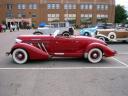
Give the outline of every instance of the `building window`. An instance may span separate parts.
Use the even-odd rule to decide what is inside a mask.
[[[89,18],[87,17],[92,18],[92,14],[81,14],[81,18],[85,18],[83,17]]]
[[[58,14],[48,14],[48,21],[51,22],[55,21],[59,21],[59,19],[60,15]]]
[[[21,13],[18,13],[18,16],[19,18],[23,16],[22,15]]]
[[[108,21],[108,15],[106,14],[97,14],[97,22],[106,22],[107,19]]]
[[[12,18],[13,16],[14,15],[10,12],[8,12],[6,16],[8,17],[6,18]]]
[[[108,5],[102,4],[98,4],[97,6],[96,4],[97,10],[108,10]]]
[[[48,9],[60,9],[60,4],[54,3],[49,3],[47,6]]]
[[[29,9],[37,9],[37,4],[36,3],[33,3],[29,4]]]
[[[24,4],[19,4],[17,5],[18,9],[26,9],[26,5]]]
[[[97,18],[108,18],[108,15],[104,14],[97,14]]]
[[[67,21],[72,20],[76,20],[76,14],[64,14],[64,20]]]
[[[12,10],[12,4],[7,4],[7,10]]]
[[[108,5],[105,5],[105,10],[108,10]]]
[[[76,4],[71,4],[67,3],[69,4],[64,4],[64,9],[76,9]]]
[[[86,23],[91,23],[92,19],[92,14],[81,14],[81,23],[85,24]]]
[[[83,9],[92,10],[93,6],[92,4],[81,4],[80,7],[80,9]]]
[[[36,18],[38,16],[34,13],[32,13],[32,18]]]
[[[25,13],[18,13],[18,16],[19,18],[26,17]]]

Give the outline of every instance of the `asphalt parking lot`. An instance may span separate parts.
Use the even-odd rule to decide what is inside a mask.
[[[30,61],[26,64],[20,65],[14,63],[10,55],[8,58],[5,54],[5,52],[9,51],[13,44],[14,44],[15,40],[16,37],[21,34],[33,34],[31,33],[35,30],[22,30],[18,32],[12,32],[0,33],[0,96],[128,96],[128,83],[127,85],[128,77],[128,43],[112,43],[108,45],[119,53],[117,55],[111,58],[104,58],[100,63],[96,64],[92,64],[87,61],[88,60],[69,58],[57,58],[46,61]]]

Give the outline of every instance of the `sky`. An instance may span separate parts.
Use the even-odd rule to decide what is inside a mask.
[[[124,6],[127,11],[128,11],[128,0],[114,0],[116,1],[116,5],[119,4]]]

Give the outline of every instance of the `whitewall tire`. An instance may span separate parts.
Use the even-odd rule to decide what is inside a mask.
[[[89,62],[93,63],[97,63],[101,61],[103,56],[103,54],[101,50],[97,48],[92,48],[94,49],[91,49],[88,53],[87,57],[89,61]]]
[[[116,33],[115,32],[111,32],[108,34],[108,38],[111,40],[115,41],[116,39]]]
[[[68,37],[70,36],[69,32],[63,32],[62,35]]]
[[[28,58],[28,54],[27,53],[24,49],[18,48],[19,49],[15,49],[12,54],[12,57],[15,63],[16,62],[18,64],[23,64],[27,62]]]
[[[34,35],[43,35],[43,33],[39,32],[35,32]]]
[[[99,37],[97,38],[103,41],[106,42],[105,38],[103,37]]]

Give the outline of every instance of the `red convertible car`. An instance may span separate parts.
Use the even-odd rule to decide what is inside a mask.
[[[117,53],[114,50],[109,48],[106,43],[101,40],[95,38],[83,36],[64,36],[58,35],[59,31],[60,30],[56,30],[53,35],[22,35],[17,38],[16,41],[15,45],[12,47],[11,51],[7,53],[8,55],[11,54],[14,61],[15,62],[19,64],[23,64],[27,62],[29,60],[48,60],[49,58],[58,57],[75,57],[80,58],[85,57],[83,58],[88,58],[89,61],[93,63],[97,63],[101,61],[104,55],[106,57],[114,56]]]

